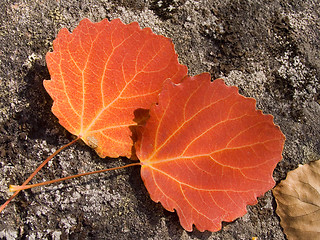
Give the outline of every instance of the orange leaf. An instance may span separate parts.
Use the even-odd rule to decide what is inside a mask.
[[[106,19],[98,23],[92,23],[87,19],[83,19],[71,35],[67,29],[62,29],[53,43],[54,51],[47,54],[46,58],[48,67],[51,77],[51,81],[44,81],[44,86],[54,101],[52,110],[59,120],[60,124],[73,134],[81,137],[84,142],[95,149],[100,157],[107,157],[130,156],[132,144],[131,133],[129,126],[134,125],[134,110],[141,108],[149,109],[150,105],[156,100],[164,81],[168,78],[177,83],[187,74],[187,68],[179,64],[171,40],[162,36],[153,34],[149,28],[141,29],[136,22],[126,25],[117,19],[110,22]]]
[[[153,201],[160,202],[169,211],[176,209],[182,226],[188,231],[192,231],[193,224],[200,230],[218,231],[221,227],[221,221],[231,221],[246,213],[246,204],[256,204],[256,198],[264,193],[274,186],[272,175],[273,169],[280,160],[285,138],[279,128],[274,125],[272,116],[263,114],[255,109],[255,99],[240,96],[236,87],[227,87],[221,79],[210,82],[210,75],[205,73],[194,77],[187,77],[179,84],[173,84],[169,81],[165,83],[164,87],[159,96],[158,104],[153,106],[150,111],[150,118],[143,129],[141,139],[137,144],[137,155],[142,164],[141,175]]]

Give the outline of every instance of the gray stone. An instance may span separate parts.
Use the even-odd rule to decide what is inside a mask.
[[[0,4],[0,104],[0,203],[4,203],[10,194],[7,190],[8,184],[21,184],[47,156],[56,149],[72,140],[72,136],[60,125],[50,110],[52,101],[42,86],[43,79],[50,79],[45,62],[45,54],[52,49],[52,42],[61,27],[67,27],[71,32],[85,16],[93,21],[118,18],[127,23],[137,20],[142,27],[149,27],[156,33],[172,38],[181,63],[186,64],[191,75],[209,71],[214,78],[223,77],[229,85],[236,85],[244,96],[256,98],[258,108],[274,116],[276,124],[280,126],[287,138],[282,160],[274,171],[274,177],[277,182],[285,178],[287,172],[303,164],[320,158],[320,89],[320,39],[319,2],[310,0],[301,1],[215,0],[156,0],[152,1],[112,0],[16,1],[2,0]],[[221,231],[215,233],[194,231],[190,233],[183,230],[175,213],[168,212],[149,198],[137,167],[78,179],[55,185],[24,191],[1,213],[0,239],[250,239],[254,237],[261,239],[285,239],[275,211],[275,202],[270,191],[260,198],[257,205],[248,207],[248,214],[230,223],[224,223]],[[88,147],[80,142],[61,153],[35,177],[34,183],[82,172],[123,165],[130,162],[127,158],[101,159]]]

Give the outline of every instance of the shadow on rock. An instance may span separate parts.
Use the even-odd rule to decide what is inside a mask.
[[[68,133],[63,127],[58,124],[58,119],[52,114],[51,109],[53,101],[46,91],[43,85],[43,80],[50,79],[50,76],[47,67],[35,63],[29,70],[24,78],[25,84],[19,91],[19,96],[23,99],[28,103],[26,108],[16,113],[14,117],[18,122],[21,127],[30,139],[45,139],[52,143],[57,143],[57,136],[61,135],[66,136],[71,139],[71,134]]]

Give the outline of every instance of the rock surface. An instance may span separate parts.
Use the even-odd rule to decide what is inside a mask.
[[[20,1],[2,0],[0,4],[0,151],[0,204],[4,203],[10,194],[7,189],[8,184],[21,184],[46,156],[72,139],[71,135],[61,127],[50,110],[52,101],[42,86],[43,79],[50,79],[45,62],[45,53],[51,50],[53,40],[61,27],[67,27],[71,32],[85,16],[93,21],[118,18],[127,23],[137,20],[142,27],[150,27],[154,32],[172,38],[181,63],[186,64],[191,75],[209,71],[214,78],[223,77],[229,85],[237,85],[243,95],[256,98],[258,107],[266,113],[274,115],[276,124],[280,126],[287,139],[282,160],[274,172],[274,177],[277,182],[285,178],[287,172],[304,163],[318,159],[320,155],[320,17],[319,2],[310,0],[274,1],[243,0],[235,1],[201,0],[197,1],[183,0],[136,0],[92,0]],[[160,204],[155,203],[150,199],[139,175],[139,167],[101,175],[87,177],[51,186],[24,191],[1,213],[0,239],[250,239],[254,237],[261,239],[286,239],[275,213],[275,202],[270,191],[260,198],[257,205],[248,207],[248,214],[230,223],[225,223],[222,230],[215,233],[194,231],[189,233],[182,229],[175,213],[166,212]],[[80,142],[60,154],[36,176],[34,181],[38,182],[72,174],[123,165],[131,161],[127,159],[101,159],[88,147]]]

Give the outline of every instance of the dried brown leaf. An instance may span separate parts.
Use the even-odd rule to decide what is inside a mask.
[[[302,240],[303,239],[320,239],[320,160],[298,167],[296,170],[289,172],[287,178],[280,183],[273,191],[277,204],[277,213],[280,217],[283,229],[289,240],[294,239]]]

